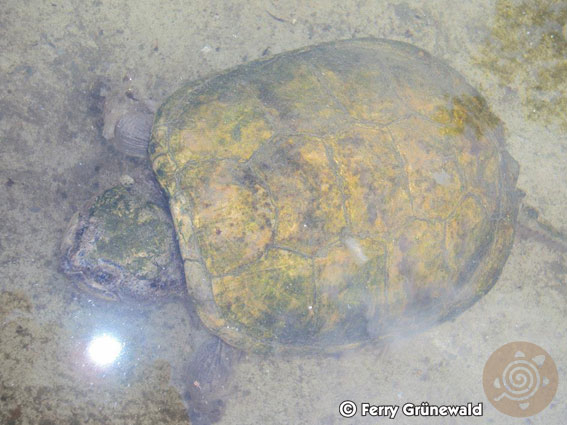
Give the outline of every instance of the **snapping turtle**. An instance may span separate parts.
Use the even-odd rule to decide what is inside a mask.
[[[510,252],[521,195],[515,187],[519,166],[505,150],[501,122],[488,108],[483,98],[454,70],[422,50],[402,42],[374,39],[358,39],[318,45],[259,60],[187,85],[173,94],[157,111],[147,149],[151,165],[165,197],[144,195],[136,184],[123,184],[105,191],[74,217],[63,243],[63,270],[92,292],[106,299],[136,298],[151,299],[171,293],[187,294],[206,329],[235,348],[259,352],[286,351],[335,351],[416,331],[455,315],[475,302],[494,285]]]

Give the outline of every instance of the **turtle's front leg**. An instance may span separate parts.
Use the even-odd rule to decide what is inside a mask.
[[[217,337],[211,337],[198,347],[186,369],[184,376],[185,386],[183,396],[193,425],[208,425],[219,421],[223,414],[225,405],[223,397],[226,393],[226,384],[236,362],[240,359],[242,352],[225,343]]]

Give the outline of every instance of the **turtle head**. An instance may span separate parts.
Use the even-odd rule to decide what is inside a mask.
[[[172,222],[165,206],[141,196],[132,185],[123,184],[109,189],[91,201],[78,213],[74,215],[61,245],[62,255],[61,270],[69,276],[84,290],[99,298],[109,300],[136,299],[134,300],[152,299],[181,292],[184,285],[182,267]]]

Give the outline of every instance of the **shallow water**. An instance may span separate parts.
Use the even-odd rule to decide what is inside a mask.
[[[310,7],[301,2],[170,2],[166,3],[93,1],[18,2],[7,0],[0,9],[0,159],[0,424],[188,424],[181,394],[171,378],[185,365],[203,334],[196,330],[181,299],[158,303],[122,306],[94,299],[77,290],[58,270],[58,246],[68,221],[86,200],[118,182],[121,175],[142,176],[144,161],[123,157],[102,137],[103,97],[123,93],[158,104],[183,82],[266,55],[331,40],[367,36],[396,39],[420,46],[458,70],[480,91],[507,128],[508,150],[520,164],[519,187],[526,192],[525,203],[536,209],[553,231],[567,234],[567,163],[565,62],[567,47],[564,26],[567,6],[564,2],[457,2],[438,0],[427,2],[318,2]],[[420,334],[393,343],[385,349],[371,346],[335,357],[304,356],[270,357],[248,355],[238,364],[224,391],[226,408],[220,424],[374,424],[386,419],[365,417],[341,418],[337,409],[342,400],[380,404],[428,403],[435,404],[484,403],[484,418],[414,418],[414,422],[438,424],[561,424],[567,416],[566,373],[567,254],[561,243],[552,243],[544,233],[519,232],[509,259],[496,286],[474,306],[456,318]],[[530,419],[515,419],[498,412],[486,399],[482,386],[483,367],[490,354],[505,343],[517,340],[534,342],[547,350],[559,368],[559,389],[550,406]],[[114,365],[104,368],[94,366],[86,348],[94,336],[107,333],[118,337],[124,350]],[[398,423],[409,421],[398,414]]]

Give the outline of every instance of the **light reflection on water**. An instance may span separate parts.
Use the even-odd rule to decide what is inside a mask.
[[[98,366],[105,367],[112,365],[119,357],[122,351],[124,344],[116,337],[110,334],[104,333],[103,334],[94,336],[88,345],[87,352],[89,359]]]

